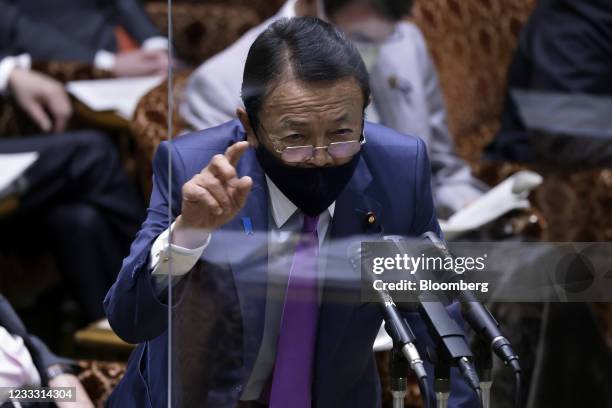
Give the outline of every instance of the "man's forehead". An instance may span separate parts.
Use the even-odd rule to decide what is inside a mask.
[[[310,120],[307,119],[313,115],[303,115],[288,113],[281,114],[278,119],[278,123],[281,128],[294,128],[305,127],[310,124]],[[337,112],[326,112],[326,118],[328,122],[336,124],[341,124],[348,121],[352,121],[355,115],[344,109],[340,108]]]
[[[268,91],[268,98],[272,97],[277,98],[282,95],[287,93],[294,94],[307,94],[314,93],[319,94],[328,92],[332,92],[332,90],[348,90],[357,93],[361,93],[361,89],[359,83],[355,78],[351,77],[342,78],[334,80],[316,81],[305,81],[292,77],[286,77],[278,80],[274,86]]]
[[[360,109],[363,105],[363,96],[359,85],[354,78],[346,78],[334,81],[325,81],[307,82],[296,80],[289,80],[281,81],[272,88],[267,96],[263,107],[266,114],[284,115],[284,112],[306,113],[327,112],[332,116],[338,117],[337,120],[346,119],[346,115],[351,114],[345,110]]]

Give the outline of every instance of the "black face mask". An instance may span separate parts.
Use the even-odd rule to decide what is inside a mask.
[[[287,165],[266,149],[261,142],[255,152],[258,161],[265,173],[286,196],[292,202],[304,213],[309,216],[318,216],[335,201],[352,177],[360,158],[360,152],[353,156],[349,162],[338,166],[322,167],[299,167]]]

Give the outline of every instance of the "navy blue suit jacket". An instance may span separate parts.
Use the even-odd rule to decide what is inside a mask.
[[[173,352],[173,406],[235,407],[254,365],[263,334],[267,257],[268,203],[266,181],[253,150],[249,149],[238,162],[237,171],[240,176],[249,175],[254,183],[246,205],[234,219],[215,232],[199,263],[190,273],[186,287],[174,291]],[[153,163],[154,181],[148,216],[134,242],[117,280],[106,297],[105,307],[110,323],[119,336],[131,343],[140,343],[131,357],[126,374],[110,398],[107,405],[119,407],[161,407],[167,404],[168,307],[166,298],[160,299],[152,286],[149,265],[149,255],[152,243],[168,226],[168,204],[172,199],[172,212],[175,217],[181,212],[181,186],[208,164],[213,155],[223,153],[228,146],[245,138],[245,132],[238,121],[230,121],[220,126],[184,136],[174,141],[171,151],[167,143],[160,144]],[[350,182],[337,199],[331,227],[331,242],[354,236],[389,234],[416,235],[429,231],[440,232],[435,213],[430,186],[430,167],[423,141],[368,122],[364,130],[368,141],[363,147],[359,164]],[[372,346],[382,319],[376,305],[360,302],[359,275],[337,282],[326,279],[320,311],[313,389],[314,406],[321,408],[355,407],[372,408],[380,405],[380,388]],[[472,393],[454,373],[455,379],[451,407],[476,407]],[[408,313],[407,317],[417,334],[422,354],[431,341],[420,318],[415,313]],[[342,259],[335,274],[355,274],[346,259]],[[168,158],[172,156],[172,198],[168,192]],[[263,234],[246,234],[243,221],[249,217],[255,230]],[[365,222],[369,210],[377,215],[375,225]]]

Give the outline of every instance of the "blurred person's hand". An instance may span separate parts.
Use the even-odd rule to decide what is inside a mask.
[[[174,244],[184,247],[193,248],[201,245],[197,237],[201,237],[232,220],[245,204],[252,186],[252,179],[247,176],[237,178],[236,166],[240,158],[249,147],[248,142],[242,141],[229,146],[224,154],[215,155],[204,169],[182,186],[182,211],[176,221],[174,229]]]
[[[50,388],[61,387],[74,387],[76,394],[76,402],[60,401],[55,402],[58,408],[93,408],[94,406],[87,393],[78,378],[74,375],[65,373],[56,376],[49,380],[48,384]]]
[[[72,107],[68,96],[62,84],[50,77],[27,69],[16,68],[11,72],[8,83],[11,91],[19,105],[44,132],[55,131],[53,132],[60,132],[66,129],[66,125],[72,114]]]
[[[116,54],[115,66],[112,72],[118,77],[143,76],[154,75],[166,75],[169,63],[168,54],[166,50],[147,51],[139,50],[124,53]]]

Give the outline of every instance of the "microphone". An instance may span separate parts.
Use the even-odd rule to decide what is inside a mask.
[[[480,382],[474,366],[471,362],[472,354],[467,343],[464,332],[457,323],[449,314],[444,304],[441,300],[444,300],[436,293],[424,292],[419,295],[420,306],[419,312],[425,323],[438,351],[437,359],[443,364],[449,361],[454,363],[459,369],[467,383],[480,395]],[[401,237],[397,236],[384,236],[383,240],[393,242],[400,252],[406,252],[401,243]],[[442,370],[447,377],[447,370]]]
[[[482,340],[488,344],[499,358],[516,373],[520,372],[519,358],[508,339],[501,332],[500,325],[485,306],[477,300],[470,291],[456,291],[454,298],[460,302],[463,317]],[[452,258],[451,254],[443,241],[442,242],[434,232],[427,232],[422,236],[431,241],[436,248],[440,251],[445,258]]]
[[[416,338],[410,326],[400,313],[395,303],[389,293],[385,290],[376,291],[378,299],[378,306],[383,316],[385,323],[385,329],[393,341],[394,346],[399,347],[420,382],[426,383],[427,374],[424,367],[423,361],[415,345]],[[349,260],[352,266],[355,271],[361,271],[361,245],[357,248],[349,249]],[[373,282],[374,278],[371,274],[367,274],[368,278]]]
[[[421,306],[419,312],[433,337],[438,351],[437,359],[441,361],[451,361],[455,363],[464,378],[475,391],[479,392],[480,388],[480,381],[471,360],[473,356],[466,341],[464,333],[455,320],[450,316],[443,303],[436,301],[425,300],[421,302]]]
[[[377,291],[379,295],[379,300],[378,304],[385,321],[385,329],[389,335],[393,340],[394,345],[399,345],[405,357],[418,378],[425,380],[427,376],[421,357],[415,345],[416,337],[407,322],[401,315],[395,303],[386,290]]]

